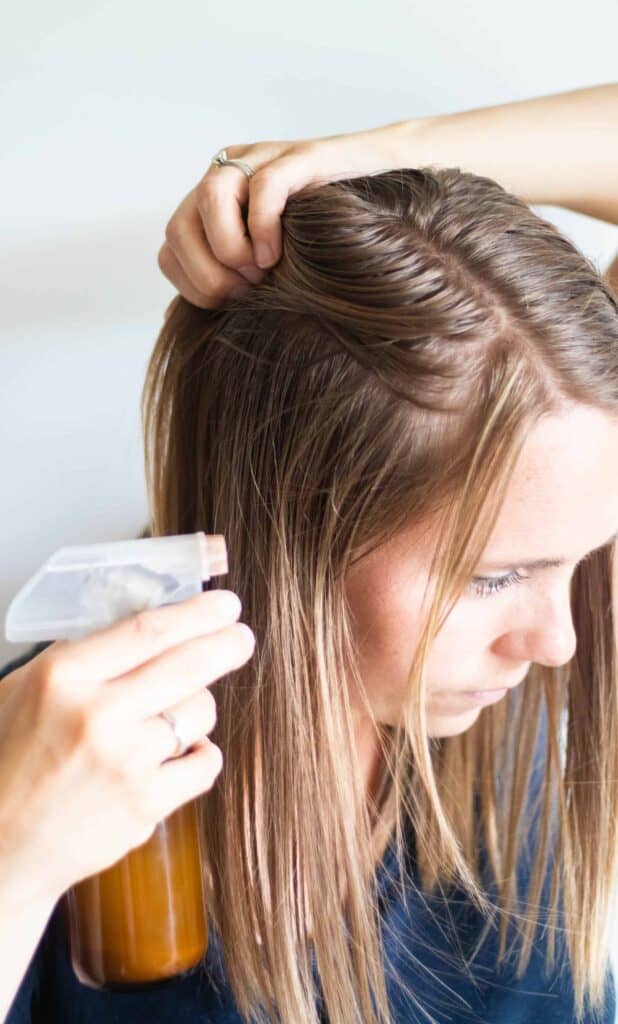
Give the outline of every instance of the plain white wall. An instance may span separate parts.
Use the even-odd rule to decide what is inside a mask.
[[[138,403],[147,358],[173,290],[157,269],[156,256],[168,218],[220,146],[269,138],[307,137],[356,130],[413,116],[486,105],[605,82],[615,77],[618,10],[615,0],[589,0],[586,5],[530,0],[507,6],[486,0],[417,5],[397,0],[312,0],[312,4],[181,1],[171,4],[121,0],[85,5],[79,0],[59,0],[54,5],[40,2],[14,5],[4,18],[0,46],[2,149],[2,305],[0,373],[0,426],[4,469],[0,507],[1,554],[0,611],[3,620],[11,597],[45,558],[61,545],[133,537],[147,520]],[[542,209],[603,268],[618,246],[617,228],[555,208]],[[0,664],[28,647],[9,644],[0,636]]]

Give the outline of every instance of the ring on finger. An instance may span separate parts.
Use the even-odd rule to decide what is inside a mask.
[[[249,178],[255,174],[255,170],[247,163],[239,159],[232,159],[227,157],[227,153],[225,148],[221,148],[214,156],[211,160],[211,165],[215,164],[219,166],[232,165],[237,167],[242,170],[245,175]]]
[[[183,734],[181,724],[176,715],[169,711],[162,711],[159,716],[169,723],[176,739],[176,748],[169,757],[174,758],[181,757],[187,751],[194,741],[192,738],[188,738]]]
[[[167,742],[168,746],[163,755],[160,750],[157,755],[157,761],[163,764],[163,758],[167,759],[181,757],[198,741],[211,731],[216,721],[216,707],[212,693],[207,689],[173,709],[167,709],[154,716],[151,720],[162,719],[166,722]],[[170,728],[175,742],[175,749],[168,753],[170,739],[169,736]]]

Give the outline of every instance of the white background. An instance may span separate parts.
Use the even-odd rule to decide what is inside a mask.
[[[212,155],[221,146],[270,138],[300,138],[355,130],[410,117],[499,103],[605,82],[615,78],[618,7],[613,0],[588,0],[587,5],[521,0],[515,5],[482,0],[470,6],[455,0],[423,5],[395,0],[315,0],[305,5],[277,2],[104,2],[84,4],[81,0],[26,3],[5,14],[0,42],[0,118],[2,123],[0,425],[2,450],[0,613],[3,619],[13,594],[47,557],[61,545],[134,537],[147,518],[138,403],[147,358],[173,290],[157,269],[156,257],[170,213],[205,170]],[[540,212],[554,220],[603,269],[618,247],[617,227],[546,206]],[[0,636],[0,664],[29,646],[9,644]]]

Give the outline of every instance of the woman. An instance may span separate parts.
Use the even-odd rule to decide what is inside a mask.
[[[211,941],[204,979],[180,982],[162,994],[93,992],[73,980],[60,939],[61,922],[55,912],[15,1002],[15,1013],[53,1002],[60,1019],[166,1019],[319,1021],[524,1020],[612,1019],[615,1007],[605,931],[615,869],[618,754],[614,549],[618,510],[618,309],[612,292],[572,243],[484,174],[421,167],[345,177],[288,195],[281,218],[281,259],[238,297],[205,294],[204,282],[236,282],[238,271],[214,263],[219,244],[200,236],[201,199],[187,199],[183,228],[169,231],[181,257],[160,256],[187,296],[173,300],[150,361],[142,400],[153,533],[224,532],[232,560],[228,578],[257,637],[256,656],[218,696],[214,739],[224,753],[224,769],[207,797],[204,835]],[[233,267],[245,266],[251,243],[237,234]],[[216,166],[210,180],[228,180],[243,189],[238,170]]]

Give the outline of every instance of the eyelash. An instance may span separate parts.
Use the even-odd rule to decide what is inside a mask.
[[[480,597],[487,597],[511,585],[524,581],[527,578],[522,576],[516,571],[514,571],[502,577],[476,577],[472,579],[471,585],[476,595]]]
[[[477,596],[482,597],[490,596],[507,587],[525,581],[529,577],[522,576],[517,571],[514,571],[501,577],[473,577],[470,584],[471,587]],[[596,553],[596,551],[591,551],[581,559],[576,568],[591,559]]]

